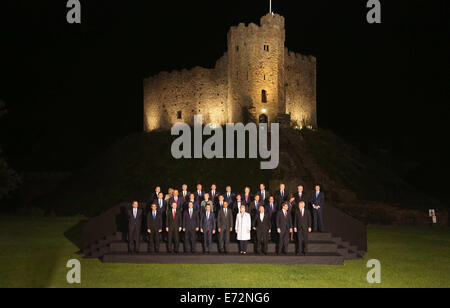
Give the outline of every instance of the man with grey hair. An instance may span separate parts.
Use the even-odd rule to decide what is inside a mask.
[[[311,216],[309,211],[305,207],[305,202],[301,200],[298,204],[298,209],[295,213],[294,224],[294,232],[297,236],[297,256],[301,253],[306,256],[307,252],[308,243],[308,233],[312,232],[311,225]]]
[[[205,212],[201,214],[200,229],[201,233],[203,234],[204,250],[205,253],[208,254],[210,253],[212,244],[212,237],[215,233],[216,227],[216,220],[214,214],[211,210],[211,205],[207,204],[205,208]]]
[[[305,201],[305,205],[306,203],[306,197],[304,193],[304,187],[301,185],[300,184],[297,188],[297,193],[295,193],[295,201],[297,205],[298,205],[300,201]]]
[[[289,193],[290,192],[286,191],[285,184],[281,183],[283,184],[280,184],[280,188],[275,194],[275,200],[277,204],[278,208],[281,208],[281,204],[285,202],[288,202]]]

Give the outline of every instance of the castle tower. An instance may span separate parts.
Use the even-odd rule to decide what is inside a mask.
[[[261,18],[259,25],[252,23],[247,26],[242,23],[231,28],[227,35],[228,50],[217,62],[213,69],[198,67],[188,70],[163,72],[144,80],[144,130],[170,129],[175,123],[193,123],[195,115],[202,115],[205,123],[223,124],[251,121],[295,125],[301,127],[317,128],[316,91],[316,58],[289,51],[285,46],[285,19],[280,15],[269,13]]]
[[[252,23],[247,26],[243,23],[231,28],[228,34],[228,100],[229,112],[228,117],[230,121],[235,122],[242,121],[248,111],[255,117],[257,122],[272,122],[279,114],[286,114],[285,81],[284,71],[285,67],[285,18],[277,14],[267,14],[261,18],[260,27]]]

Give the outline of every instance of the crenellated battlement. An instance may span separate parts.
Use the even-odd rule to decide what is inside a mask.
[[[260,21],[260,25],[253,23],[249,23],[248,25],[244,23],[240,23],[236,26],[232,26],[230,29],[229,34],[246,36],[245,35],[261,34],[259,33],[269,30],[280,31],[284,32],[285,28],[285,20],[283,16],[276,14],[268,14],[263,16]]]
[[[261,26],[266,27],[277,27],[281,30],[284,30],[285,26],[285,18],[282,16],[278,14],[271,14],[269,13],[261,18],[260,21]]]
[[[298,53],[290,51],[287,48],[286,50],[286,58],[287,62],[298,62],[298,61],[315,64],[317,61],[316,57],[315,57],[311,55],[305,55]]]

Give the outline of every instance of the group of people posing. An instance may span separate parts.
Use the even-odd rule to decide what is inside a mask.
[[[229,185],[224,193],[218,193],[216,185],[212,185],[209,192],[204,191],[200,183],[194,192],[188,192],[188,185],[183,185],[181,191],[171,189],[166,197],[157,186],[150,201],[145,208],[141,208],[136,200],[132,204],[132,208],[128,210],[128,218],[129,226],[128,233],[129,253],[139,252],[141,233],[146,233],[149,243],[149,251],[159,253],[160,241],[167,242],[169,253],[179,253],[180,234],[184,234],[184,251],[195,253],[196,249],[197,235],[201,235],[205,254],[209,254],[213,243],[213,237],[217,237],[220,253],[228,253],[231,239],[237,239],[238,243],[241,255],[247,254],[248,241],[254,240],[256,254],[267,254],[269,241],[277,243],[276,254],[287,254],[290,239],[296,240],[296,255],[307,255],[308,233],[324,231],[322,210],[325,202],[325,197],[319,185],[315,185],[315,191],[308,198],[303,191],[303,186],[298,186],[296,194],[290,194],[286,191],[284,183],[280,185],[279,190],[272,194],[261,184],[258,192],[253,195],[247,186],[243,194],[235,194]]]

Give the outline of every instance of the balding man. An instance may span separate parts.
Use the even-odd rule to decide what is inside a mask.
[[[311,225],[311,217],[310,212],[306,209],[304,201],[300,201],[298,205],[298,209],[295,213],[294,224],[294,232],[297,236],[297,256],[301,253],[305,256],[307,255],[308,239],[308,233],[312,232]]]
[[[290,192],[286,191],[285,184],[280,184],[280,188],[275,194],[275,200],[277,204],[278,208],[281,208],[281,204],[285,202],[288,202],[289,193]]]

